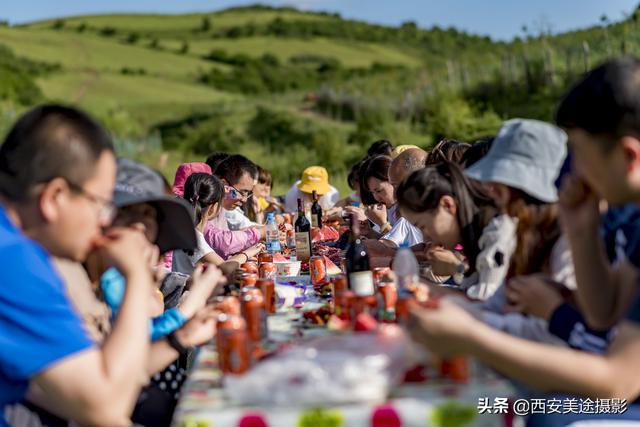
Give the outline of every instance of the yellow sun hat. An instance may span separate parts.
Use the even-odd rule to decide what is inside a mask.
[[[306,193],[311,193],[315,190],[320,195],[327,194],[330,190],[328,172],[324,167],[318,166],[310,166],[303,171],[301,181],[298,185],[299,190]]]

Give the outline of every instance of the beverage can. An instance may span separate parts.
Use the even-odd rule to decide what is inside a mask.
[[[275,280],[275,279],[277,275],[277,268],[275,264],[271,262],[267,262],[260,264],[259,271],[259,278],[262,279],[270,279]]]
[[[271,253],[265,252],[261,252],[263,253],[258,254],[258,262],[261,263],[269,262],[273,262],[273,256]]]
[[[218,315],[217,322],[217,328],[216,343],[218,355],[218,361],[219,367],[224,374],[241,374],[247,371],[250,365],[249,344],[246,323],[242,316],[223,314]]]
[[[242,314],[246,322],[249,339],[255,343],[259,343],[267,337],[267,333],[266,314],[264,308],[264,299],[260,290],[256,288],[250,288],[243,292],[243,294],[241,302]]]
[[[243,271],[247,273],[258,274],[258,264],[254,261],[248,261],[244,263],[239,267],[243,270]]]
[[[231,315],[241,315],[240,305],[240,301],[238,297],[232,296],[218,296],[213,299],[213,304],[215,305],[216,309],[223,313]]]
[[[327,277],[327,271],[325,261],[323,257],[319,256],[312,256],[309,263],[309,269],[311,278],[311,282],[314,286],[323,282],[324,282]]]
[[[243,288],[247,286],[255,286],[258,278],[257,274],[249,273],[245,273],[241,276],[240,283],[241,288]]]
[[[265,308],[266,312],[271,314],[276,313],[276,299],[275,284],[273,279],[264,278],[260,278],[257,282],[256,286],[260,289],[263,295],[265,304]]]

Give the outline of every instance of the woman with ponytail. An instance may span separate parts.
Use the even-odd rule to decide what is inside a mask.
[[[242,252],[230,258],[225,262],[211,247],[207,242],[203,233],[208,221],[218,216],[222,208],[222,203],[225,193],[224,185],[218,178],[208,173],[193,173],[185,182],[183,196],[193,207],[197,240],[197,247],[190,251],[179,250],[174,252],[172,264],[172,271],[187,274],[191,274],[197,265],[201,263],[209,263],[220,267],[228,274],[234,271],[238,266],[260,251],[260,247],[256,246],[250,248],[252,253]]]
[[[502,282],[506,274],[508,256],[504,256],[504,262],[492,263],[483,262],[489,257],[499,258],[503,257],[490,240],[485,235],[485,230],[496,222],[501,223],[506,219],[500,215],[493,201],[480,184],[467,179],[457,164],[446,161],[433,166],[429,166],[410,175],[397,189],[398,204],[404,217],[423,232],[425,240],[429,240],[436,249],[454,251],[458,245],[462,246],[465,259],[460,259],[459,265],[451,265],[451,271],[437,273],[453,276],[456,281],[470,297],[478,299],[487,299]]]

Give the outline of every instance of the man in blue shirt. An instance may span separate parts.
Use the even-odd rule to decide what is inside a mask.
[[[62,417],[86,425],[128,425],[130,413],[143,382],[149,351],[147,307],[149,291],[153,283],[148,261],[153,250],[141,232],[117,229],[103,236],[100,229],[111,221],[114,211],[111,201],[116,168],[112,145],[106,132],[88,116],[71,108],[50,105],[35,108],[22,116],[10,131],[0,149],[0,317],[0,407],[23,399],[27,393],[30,400]],[[128,285],[115,328],[101,348],[93,346],[65,295],[63,286],[52,266],[49,254],[81,262],[91,250],[100,250],[126,277]],[[6,425],[5,417],[0,417],[0,426]]]

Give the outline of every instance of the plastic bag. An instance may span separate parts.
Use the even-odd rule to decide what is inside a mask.
[[[275,356],[260,363],[242,376],[227,376],[224,380],[225,391],[231,400],[246,404],[259,404],[284,406],[376,401],[383,401],[387,396],[390,389],[401,381],[406,370],[410,364],[408,357],[410,343],[403,331],[395,325],[386,325],[375,333],[363,333],[327,336],[290,348]]]

